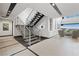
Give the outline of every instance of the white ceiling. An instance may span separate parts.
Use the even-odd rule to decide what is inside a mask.
[[[55,8],[51,8],[53,7],[48,3],[25,3],[21,4],[23,3],[18,3],[11,14],[10,17],[14,17],[14,16],[19,14],[20,13],[25,9],[27,8],[31,8],[40,12],[46,15],[47,16],[55,18],[53,17],[59,17],[59,14],[53,9]]]
[[[53,7],[48,3],[17,3],[17,4],[13,10],[9,17],[12,18],[16,16],[20,13],[27,8],[32,8],[38,11],[39,11],[44,14],[48,16],[53,18],[60,17],[59,15]],[[61,12],[62,13],[62,17],[63,16],[71,15],[75,13],[79,13],[79,4],[77,3],[56,3],[56,4]],[[0,16],[5,16],[8,9],[10,5],[10,3],[0,3]]]
[[[10,5],[10,3],[0,3],[0,16],[5,16]]]
[[[79,3],[56,3],[56,4],[63,15],[63,16],[72,15],[79,13]]]

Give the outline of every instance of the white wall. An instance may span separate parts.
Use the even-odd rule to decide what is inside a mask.
[[[25,22],[29,22],[27,20],[29,19],[27,19],[32,11],[32,9],[30,8],[26,8],[25,10],[18,15],[20,21],[21,20],[24,24],[28,24]],[[20,25],[21,25],[21,24],[20,23]]]
[[[25,7],[25,5],[29,5],[28,7],[30,7],[33,8],[34,10],[38,10],[46,15],[48,14],[48,17],[46,16],[36,25],[38,27],[38,29],[40,29],[40,34],[41,36],[45,36],[45,37],[51,37],[57,34],[57,30],[54,28],[55,27],[55,23],[54,23],[55,21],[53,20],[53,18],[52,19],[53,20],[52,23],[54,24],[52,26],[53,29],[50,31],[50,18],[49,17],[51,17],[51,16],[53,17],[54,16],[56,15],[56,16],[59,15],[57,13],[56,14],[51,14],[52,12],[50,13],[50,12],[47,12],[50,11],[50,8],[51,6],[49,4],[42,4],[42,5],[41,4],[22,4]],[[24,16],[27,15],[28,13],[26,13],[23,11],[23,13],[19,13],[19,16],[21,18],[21,20],[25,20],[27,17]],[[14,36],[22,35],[21,34],[18,29],[16,29],[16,27],[14,26]],[[34,29],[35,31],[34,32],[35,34],[38,35],[38,32],[37,29]],[[15,19],[14,19],[14,25],[15,25],[16,22],[15,22],[15,20],[17,18],[17,16],[15,17]],[[21,24],[22,22],[20,21],[20,19],[18,21],[19,24]],[[52,10],[52,8],[51,8],[51,11],[53,11],[54,13],[56,12],[54,12],[55,10]],[[42,25],[44,26],[44,28],[41,28]],[[20,9],[18,6],[17,8],[15,7],[16,9],[18,8]],[[14,9],[16,14],[16,10]],[[48,11],[45,11],[45,10],[48,10]],[[38,9],[36,7],[38,7]],[[19,5],[16,5],[19,6]],[[43,7],[45,7],[43,8]],[[50,15],[49,14],[50,13]],[[15,15],[17,15],[15,14]],[[50,16],[50,15],[52,15]],[[12,16],[12,17],[14,17]],[[29,18],[29,19],[31,19]],[[20,4],[21,5],[21,4]],[[33,5],[33,6],[32,5]],[[34,6],[35,6],[35,7]],[[47,6],[47,7],[46,6]],[[23,7],[22,8],[23,8]],[[34,7],[34,8],[33,7]],[[28,10],[29,11],[29,10]],[[14,15],[14,14],[13,14]],[[32,16],[31,16],[32,17]],[[19,22],[20,21],[20,22]],[[20,22],[21,22],[21,23]]]
[[[15,21],[17,17],[16,16],[21,13],[21,12],[27,8],[31,8],[40,12],[46,15],[46,16],[54,18],[55,17],[59,17],[59,15],[56,11],[56,9],[55,11],[53,7],[52,9],[52,6],[48,3],[28,3],[30,4],[26,3],[18,3],[13,10],[9,17],[12,21],[13,19],[13,26],[14,24],[13,29],[13,34],[14,36],[21,35],[21,34],[17,28],[15,27],[16,21]],[[45,28],[41,30],[42,34],[46,34],[44,35],[49,37],[52,36],[53,36],[52,33],[55,34],[51,31],[50,31],[49,26],[50,28],[50,22],[48,18],[44,18],[44,22],[40,24],[42,25],[39,26],[43,25],[45,25]],[[26,17],[24,15],[25,13],[19,16]],[[22,23],[19,19],[18,23]],[[6,4],[4,5],[9,6],[11,4],[6,5]],[[22,19],[24,18],[21,19],[24,20],[26,18]],[[47,34],[50,32],[51,34]],[[4,10],[6,10],[5,8]],[[7,8],[7,7],[6,6],[6,8]],[[51,13],[51,11],[52,11],[52,12]],[[5,13],[6,15],[6,12]],[[29,17],[29,19],[30,19],[30,18]],[[45,22],[45,20],[46,20],[46,21]],[[47,26],[47,27],[46,28],[46,26]],[[40,28],[41,27],[39,27],[39,28]],[[54,29],[53,28],[53,30],[54,30]],[[43,30],[44,30],[44,31],[43,32]]]
[[[17,16],[16,21],[16,25],[24,25],[25,23],[27,26],[32,19],[36,13],[37,11],[30,8],[26,8],[25,10],[18,15]],[[30,16],[29,17],[29,15],[30,15]]]
[[[44,36],[44,37],[51,37],[59,33],[57,31],[56,27],[55,26],[56,23],[55,23],[56,22],[56,19],[51,19],[52,20],[52,30],[50,30],[50,18],[49,17],[45,16],[42,18],[42,20],[39,21],[39,23],[33,28],[34,29],[34,33],[35,35],[39,35],[40,34],[40,36]],[[14,21],[14,36],[18,36],[21,35],[20,31],[15,27],[15,24],[16,22]],[[40,27],[43,26],[43,28]],[[40,29],[40,32],[39,32]],[[38,27],[36,28],[36,27]],[[38,29],[37,29],[38,28]]]
[[[13,36],[20,36],[21,34],[19,30],[19,29],[16,28],[16,18],[17,18],[16,16],[13,20],[12,18],[13,22]]]
[[[52,30],[48,32],[50,33],[49,37],[51,37],[58,34],[57,24],[58,20],[58,18],[53,18],[52,21]],[[49,21],[49,25],[50,27],[50,23]]]
[[[48,18],[47,17],[43,17],[42,20],[40,20],[40,22],[33,28],[34,29],[34,34],[39,35],[40,32],[40,36],[44,36],[47,37],[50,34],[48,33]],[[43,26],[43,28],[40,27]],[[39,28],[37,29],[37,28]],[[39,31],[41,31],[39,32]],[[39,30],[38,30],[39,29]],[[48,33],[48,34],[47,33]]]
[[[12,19],[14,23],[13,24],[14,24],[14,27],[13,27],[14,29],[13,29],[13,34],[14,36],[18,36],[22,34],[20,32],[19,29],[16,28],[16,25],[23,25],[26,24],[27,25],[31,19],[33,18],[34,15],[35,15],[36,11],[30,8],[26,8],[25,10],[18,15]],[[29,17],[29,15],[31,16]],[[31,12],[32,12],[32,13]],[[31,14],[30,14],[31,13]]]
[[[52,21],[52,30],[50,30],[50,18],[45,16],[41,21],[40,19],[40,22],[35,26],[39,29],[38,31],[35,27],[34,29],[34,33],[37,35],[39,35],[39,32],[40,34],[40,36],[49,37],[49,38],[57,34],[58,34],[57,29],[55,29],[55,20],[57,19],[51,19]],[[43,26],[43,28],[40,27]],[[40,29],[40,32],[39,31]]]

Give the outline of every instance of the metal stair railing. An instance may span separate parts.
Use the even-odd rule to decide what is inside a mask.
[[[36,27],[37,26],[34,26],[36,29],[38,33],[39,39],[40,42],[41,40],[41,30]],[[34,29],[33,30],[34,32]]]
[[[26,29],[27,29],[29,33],[27,34],[29,35],[28,37],[29,39],[28,40],[29,44],[28,42],[29,46],[31,45],[31,41],[32,37],[31,39],[31,34],[34,34],[32,35],[37,36],[33,33],[32,32],[32,30],[34,31],[33,27],[34,28],[35,27],[38,32],[39,40],[40,41],[41,40],[40,31],[41,33],[40,28],[39,30],[36,26],[32,27],[32,28],[29,26],[27,27],[25,23],[23,26],[23,31],[22,29],[22,25],[19,25],[19,28],[21,33],[23,37],[23,38],[27,40],[26,35]],[[28,17],[27,16],[27,20],[30,16],[33,10],[32,10]],[[31,31],[30,28],[32,29]]]
[[[26,28],[29,32],[29,37],[28,41],[29,43],[29,47],[31,44],[31,31],[26,25]],[[27,38],[26,39],[27,41]]]
[[[32,33],[35,37],[37,35],[33,34],[35,33],[33,32],[28,28],[31,26],[27,27],[26,25],[26,29],[29,31],[29,36],[28,40],[29,44],[28,42],[29,46],[31,45],[31,39],[32,41],[31,35]],[[38,31],[39,41],[41,41],[40,31],[41,32],[36,26],[34,26],[37,30]],[[33,31],[35,30],[33,29],[32,27]],[[27,38],[26,39],[27,41]],[[37,38],[37,40],[38,40],[38,39]]]
[[[22,33],[21,26],[23,25],[16,25],[17,29],[21,32],[22,36],[25,34]]]

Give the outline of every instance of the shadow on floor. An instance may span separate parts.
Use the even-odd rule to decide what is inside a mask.
[[[28,45],[24,40],[22,36],[16,36],[14,37],[16,41],[17,41],[27,48],[28,46]],[[41,37],[41,40],[40,43],[42,41],[46,39],[49,39],[45,37]],[[33,44],[39,43],[39,42],[34,43],[31,45],[35,45]]]

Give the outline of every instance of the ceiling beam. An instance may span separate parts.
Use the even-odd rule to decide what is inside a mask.
[[[8,17],[9,16],[16,5],[16,3],[11,3],[7,12],[6,17]]]
[[[51,6],[57,11],[60,16],[63,14],[61,12],[55,3],[50,3]]]

